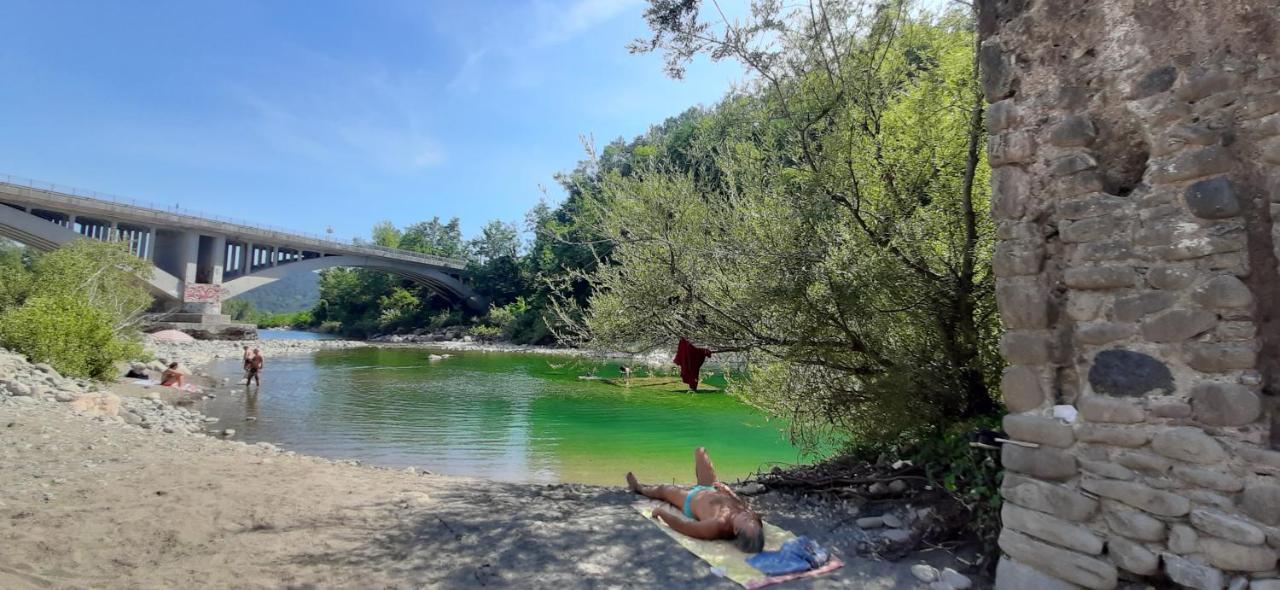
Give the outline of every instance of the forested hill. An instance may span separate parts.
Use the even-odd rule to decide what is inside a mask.
[[[313,272],[305,272],[287,276],[277,281],[242,294],[231,299],[251,303],[254,309],[263,312],[275,314],[282,313],[293,313],[311,309],[319,299],[319,276]]]

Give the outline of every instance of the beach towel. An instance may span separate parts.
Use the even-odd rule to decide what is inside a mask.
[[[825,574],[840,568],[843,564],[839,558],[831,554],[825,565],[815,569],[786,575],[768,576],[747,563],[751,555],[740,551],[730,541],[709,541],[694,539],[677,532],[664,523],[650,519],[654,510],[665,503],[654,500],[640,500],[632,505],[637,511],[656,525],[679,544],[730,579],[747,589],[752,590],[800,578]],[[796,538],[794,534],[764,521],[765,551],[779,551],[787,541]]]

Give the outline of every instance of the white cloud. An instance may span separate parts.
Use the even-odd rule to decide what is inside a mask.
[[[542,46],[562,43],[593,27],[612,19],[624,12],[642,4],[642,0],[577,0],[566,8],[539,4],[539,11],[543,16],[543,33],[535,38],[535,45]]]

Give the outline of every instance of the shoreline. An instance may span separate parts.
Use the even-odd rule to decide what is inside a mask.
[[[571,484],[510,483],[386,468],[299,454],[268,443],[249,444],[212,435],[205,417],[182,407],[180,396],[109,394],[96,384],[64,378],[0,349],[0,537],[8,550],[0,555],[0,587],[20,589],[75,586],[117,588],[192,586],[266,588],[286,586],[417,588],[422,586],[568,588],[609,586],[738,588],[674,543],[630,507],[636,497],[621,488]],[[834,531],[829,523],[852,520],[848,509],[767,491],[751,500],[769,520],[830,546],[847,557],[845,571],[792,587],[863,587],[870,580],[885,588],[910,588],[909,562],[889,563],[855,557],[868,533],[851,526]],[[291,354],[367,345],[346,340],[268,345],[273,354]],[[228,350],[239,355],[239,342],[207,347],[212,361]],[[49,386],[15,396],[12,383]],[[919,557],[943,564],[946,554]],[[177,345],[153,349],[158,353],[183,350]]]
[[[660,350],[644,354],[637,354],[576,348],[560,348],[547,346],[455,341],[420,342],[392,342],[373,340],[315,339],[263,339],[243,341],[223,340],[197,340],[190,342],[159,342],[147,337],[144,341],[145,348],[159,359],[181,360],[193,367],[215,359],[239,357],[243,346],[262,349],[264,355],[304,354],[322,350],[347,349],[367,347],[384,348],[403,348],[457,352],[507,353],[609,359],[629,359],[636,363],[655,364],[669,363],[669,359],[674,353]]]

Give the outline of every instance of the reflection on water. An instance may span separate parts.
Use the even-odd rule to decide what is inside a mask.
[[[247,392],[242,385],[217,390],[217,399],[204,401],[203,413],[223,419],[218,428],[236,428],[238,440],[272,442],[290,450],[334,458],[351,458],[386,466],[415,466],[435,472],[517,481],[563,481],[618,484],[628,469],[650,481],[691,481],[693,447],[707,446],[723,479],[738,478],[772,462],[796,462],[799,453],[784,440],[777,425],[724,394],[695,394],[632,390],[577,378],[587,372],[616,376],[617,366],[598,366],[570,359],[532,355],[464,353],[439,361],[429,361],[427,350],[366,348],[268,359],[260,392]],[[240,376],[239,361],[227,360],[215,372],[235,379]]]

